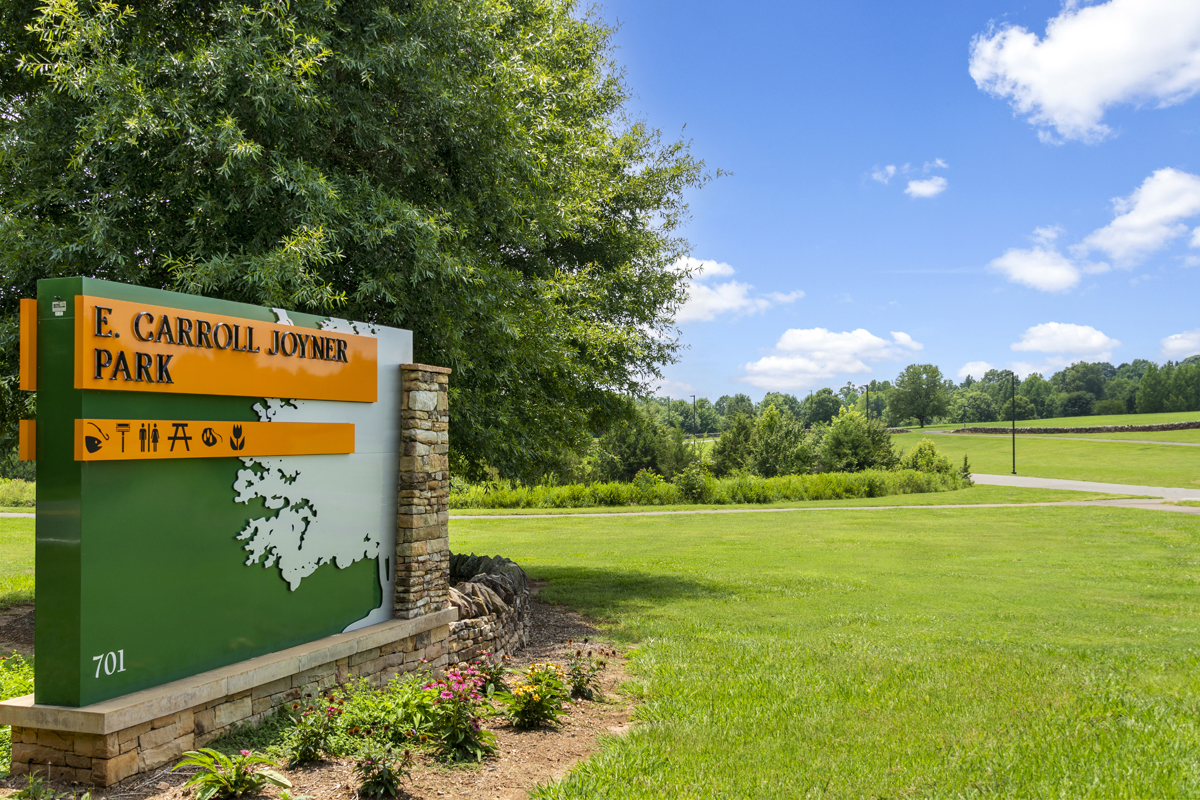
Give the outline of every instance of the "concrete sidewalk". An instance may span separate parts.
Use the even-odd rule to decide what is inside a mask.
[[[1200,487],[1193,489],[1169,487],[1160,487],[1033,477],[1006,475],[973,474],[972,478],[977,484],[1026,488],[1035,488],[1115,494],[1141,495],[1175,501],[1182,500],[1200,500]]]
[[[1061,440],[1137,444],[1143,444],[1173,446],[1200,447],[1200,443],[1156,440],[1121,439],[1075,436],[1056,434],[1041,434],[1019,433],[1022,429],[1018,428],[1018,434],[1023,439],[1040,439]],[[1003,434],[992,434],[958,433],[947,431],[936,431],[928,430],[925,434],[955,437],[969,437],[999,439]]]

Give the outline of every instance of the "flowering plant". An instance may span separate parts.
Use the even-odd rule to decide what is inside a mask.
[[[506,655],[496,656],[491,652],[483,653],[483,657],[472,662],[469,669],[473,668],[483,680],[481,687],[484,694],[490,696],[495,692],[507,689],[504,679],[504,674],[508,671],[507,662],[510,656]]]
[[[506,704],[509,719],[516,728],[527,728],[555,722],[562,713],[562,705],[567,695],[563,669],[559,665],[548,663],[535,663],[522,673],[509,692],[497,696]]]
[[[474,666],[469,666],[465,670],[449,669],[443,677],[430,682],[424,688],[433,696],[433,736],[441,754],[453,760],[464,760],[471,758],[478,761],[496,751],[494,734],[482,729],[481,714],[484,698],[481,692],[485,679]]]
[[[330,738],[332,734],[334,721],[340,714],[340,709],[333,705],[312,704],[303,709],[288,737],[287,747],[290,765],[295,765],[313,762],[330,753]]]
[[[188,766],[199,767],[198,771],[184,784],[184,788],[195,786],[194,794],[195,800],[208,800],[212,798],[237,797],[247,794],[260,794],[267,784],[290,789],[291,783],[283,776],[272,769],[255,769],[256,765],[278,766],[265,757],[254,755],[248,750],[241,750],[239,756],[230,757],[210,748],[202,748],[198,750],[184,752],[184,758],[173,769]]]
[[[599,686],[598,677],[605,667],[607,662],[605,657],[611,654],[601,646],[598,657],[593,656],[594,651],[590,649],[578,648],[568,656],[566,673],[572,696],[577,698],[592,699],[599,695]],[[583,643],[584,647],[589,646],[586,638]],[[568,645],[573,642],[568,639]]]
[[[410,776],[413,759],[410,751],[405,750],[399,755],[389,746],[370,742],[362,750],[353,769],[354,774],[360,781],[359,796],[372,798],[395,797],[399,794],[401,780]]]

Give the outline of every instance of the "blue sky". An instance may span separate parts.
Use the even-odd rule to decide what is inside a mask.
[[[693,215],[685,233],[703,267],[680,317],[683,357],[668,368],[661,394],[716,396],[742,391],[752,396],[893,378],[909,362],[933,362],[954,379],[990,366],[1049,373],[1072,361],[1182,358],[1200,351],[1197,287],[1200,270],[1200,58],[1200,4],[1193,0],[1112,0],[1102,3],[1014,2],[813,3],[610,0],[599,13],[619,26],[615,54],[635,95],[629,110],[670,136],[683,134],[709,166],[733,172],[691,196]]]

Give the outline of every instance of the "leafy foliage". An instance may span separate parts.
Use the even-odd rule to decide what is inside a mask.
[[[401,781],[410,777],[413,760],[411,751],[405,750],[397,754],[390,745],[371,743],[364,748],[355,763],[353,772],[359,783],[358,795],[372,799],[399,796]]]
[[[208,747],[196,750],[185,752],[184,757],[174,768],[187,767],[197,767],[198,771],[184,784],[185,789],[194,787],[194,797],[198,800],[210,800],[214,798],[239,797],[249,794],[260,794],[267,785],[290,788],[292,784],[284,776],[269,768],[256,768],[260,765],[276,766],[273,761],[244,749],[237,756],[229,756]]]
[[[611,56],[612,30],[569,0],[213,0],[201,3],[131,0],[125,4],[19,0],[0,9],[0,408],[0,451],[6,452],[26,400],[13,391],[16,300],[32,296],[39,277],[83,275],[411,328],[418,361],[451,366],[454,469],[478,477],[489,466],[503,475],[536,480],[565,448],[577,450],[623,411],[622,395],[641,395],[677,350],[671,320],[684,295],[687,273],[670,268],[687,249],[675,233],[688,212],[682,194],[708,179],[686,144],[624,117],[627,89]]]
[[[951,461],[937,450],[936,444],[930,438],[922,438],[910,452],[901,456],[899,460],[900,466],[904,469],[949,476],[956,474]],[[969,480],[969,471],[965,476],[961,473],[969,468],[965,457],[962,469],[957,474]]]

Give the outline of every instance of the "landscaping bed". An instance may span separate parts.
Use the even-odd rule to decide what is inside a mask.
[[[599,693],[595,700],[570,699],[557,725],[544,725],[522,730],[498,716],[484,719],[484,728],[495,735],[496,754],[477,762],[450,763],[427,749],[415,749],[410,780],[403,781],[400,798],[524,798],[533,786],[563,777],[575,763],[593,753],[604,735],[620,735],[628,729],[632,715],[632,701],[620,690],[625,677],[623,657],[610,655],[597,679]],[[287,765],[283,739],[265,728],[260,731],[246,729],[212,743],[212,748],[235,756],[243,747],[266,753],[281,765],[277,771],[292,783],[289,797],[316,800],[357,797],[358,780],[353,776],[354,757],[334,757],[296,767]],[[507,662],[511,670],[523,670],[536,663],[563,663],[580,647],[593,647],[598,632],[576,613],[530,598],[531,624],[527,646]],[[136,799],[176,800],[195,797],[195,788],[183,788],[194,768],[140,775],[112,788],[92,790],[94,800]],[[0,796],[8,796],[27,785],[27,778],[15,776],[0,781]],[[82,787],[57,783],[48,784],[49,791],[70,794],[82,792]],[[22,615],[10,613],[14,621],[0,623],[0,635]],[[280,796],[281,789],[270,788],[265,796]]]

